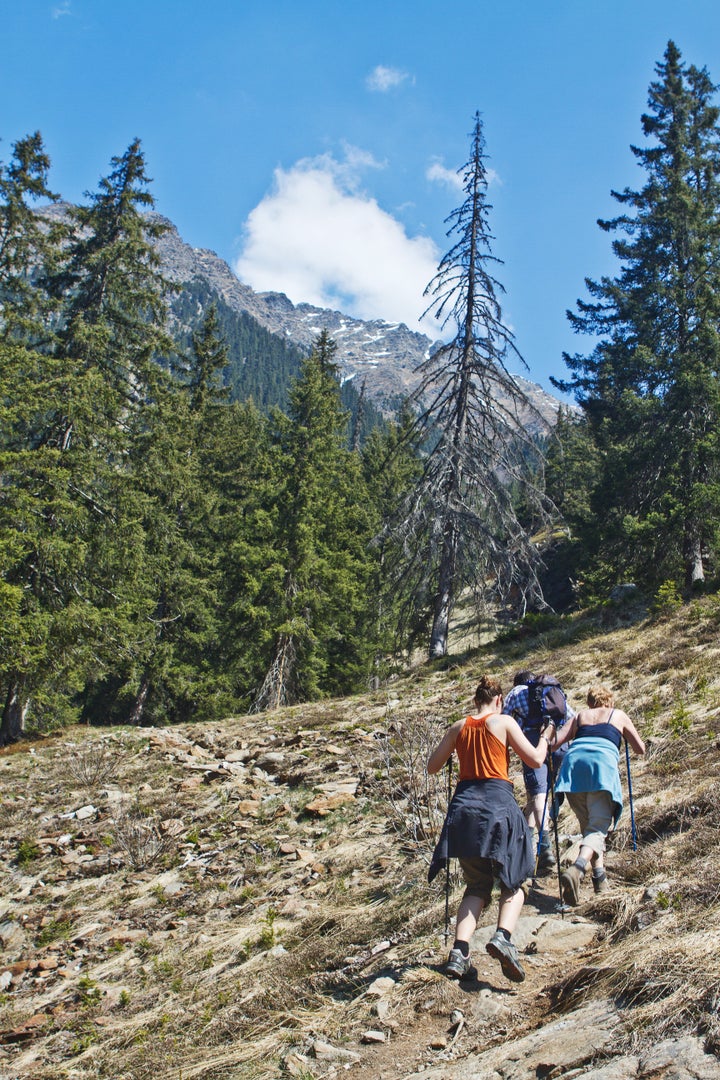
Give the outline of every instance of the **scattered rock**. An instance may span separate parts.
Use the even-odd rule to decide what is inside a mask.
[[[306,812],[312,813],[322,817],[341,806],[356,800],[353,795],[348,792],[324,796],[317,797],[305,806]]]
[[[371,1029],[364,1032],[361,1037],[361,1042],[368,1044],[381,1044],[386,1042],[386,1034],[382,1031]]]
[[[15,952],[22,947],[26,937],[25,931],[20,924],[12,920],[7,920],[0,923],[0,946],[5,950],[9,952]]]
[[[335,1046],[320,1039],[315,1039],[312,1044],[312,1051],[315,1058],[325,1061],[336,1061],[352,1063],[359,1062],[362,1058],[357,1052],[347,1049]]]
[[[590,1056],[612,1045],[622,1021],[610,1001],[596,1001],[532,1032],[526,1036],[454,1062],[453,1069],[453,1080],[476,1080],[480,1077],[500,1077],[504,1080],[534,1080],[538,1077],[560,1076],[585,1064]],[[435,1080],[446,1075],[441,1069],[433,1068],[424,1074]]]
[[[715,1055],[704,1053],[702,1040],[693,1036],[686,1036],[675,1040],[667,1040],[660,1043],[640,1057],[639,1076],[644,1077],[666,1076],[672,1080],[717,1080],[720,1075],[720,1063]]]
[[[615,603],[625,603],[637,597],[639,591],[637,585],[633,583],[624,583],[613,586],[609,594],[610,600]]]
[[[385,1020],[389,1015],[391,1008],[390,1002],[385,998],[381,998],[373,1004],[371,1011],[378,1019]]]
[[[366,991],[367,995],[382,997],[390,993],[396,987],[396,980],[390,977],[378,977],[368,987]]]
[[[306,1078],[311,1074],[310,1063],[310,1059],[299,1051],[292,1050],[282,1058],[282,1065],[285,1072],[290,1076]]]

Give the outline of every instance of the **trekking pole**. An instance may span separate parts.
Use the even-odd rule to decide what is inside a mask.
[[[445,893],[445,927],[444,942],[446,947],[449,939],[449,925],[450,921],[449,910],[450,880],[450,858],[448,853],[446,860]],[[447,806],[449,810],[451,798],[452,772],[452,755],[448,758],[447,765]]]
[[[556,811],[553,821],[553,826],[558,883],[559,909],[562,917],[564,920],[565,907],[562,895],[562,889],[560,859],[558,828]],[[554,766],[552,754],[552,750],[548,747],[548,757],[549,785],[552,801],[551,806],[555,806],[555,783]]]
[[[539,866],[540,853],[545,822],[548,803],[549,789],[549,785],[546,791],[545,796],[539,829],[536,853],[534,873],[533,882],[537,878]]]
[[[631,825],[632,847],[635,852],[637,849],[637,835],[634,812],[631,775],[629,746],[626,738],[625,740],[625,750],[627,773],[629,801],[631,820]]]

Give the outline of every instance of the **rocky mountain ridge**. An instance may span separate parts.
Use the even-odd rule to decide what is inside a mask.
[[[241,281],[222,258],[209,249],[193,248],[182,239],[177,229],[169,219],[156,215],[167,227],[157,246],[162,259],[163,271],[170,280],[181,285],[201,278],[232,310],[248,313],[267,330],[306,350],[310,349],[321,330],[326,329],[337,345],[337,360],[343,380],[354,379],[359,385],[365,381],[369,397],[389,412],[394,412],[398,400],[408,394],[417,384],[416,367],[441,344],[418,332],[412,331],[404,323],[389,323],[379,319],[367,321],[305,303],[294,304],[285,294],[272,292],[257,293]],[[517,384],[532,406],[525,419],[529,431],[538,431],[544,424],[553,425],[561,403],[531,380],[517,375]]]

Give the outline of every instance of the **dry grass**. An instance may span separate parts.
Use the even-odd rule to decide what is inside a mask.
[[[8,883],[0,915],[23,926],[17,958],[58,962],[56,967],[27,974],[0,996],[0,1069],[31,1069],[36,1080],[155,1080],[159,1077],[212,1080],[276,1080],[289,1052],[309,1061],[308,1075],[328,1072],[310,1056],[315,1037],[358,1050],[361,1031],[374,1024],[368,988],[380,974],[394,978],[393,1017],[410,1033],[416,1024],[445,1023],[457,989],[435,969],[442,951],[443,883],[426,884],[427,861],[446,806],[446,776],[427,780],[423,763],[445,725],[463,713],[482,670],[492,670],[508,686],[518,665],[557,672],[577,708],[591,683],[607,681],[650,743],[646,761],[632,763],[639,848],[633,852],[626,817],[607,857],[616,891],[586,904],[581,913],[601,926],[600,941],[582,955],[568,957],[559,983],[540,965],[516,1010],[519,1024],[541,1023],[550,999],[553,1015],[593,996],[610,996],[622,1007],[628,1046],[665,1033],[696,1032],[717,1053],[720,982],[716,943],[720,898],[720,811],[715,793],[720,765],[718,606],[711,598],[661,619],[627,613],[572,617],[536,639],[490,643],[444,669],[427,665],[394,682],[388,692],[197,727],[103,735],[84,730],[0,756],[0,862]],[[356,792],[324,815],[305,809],[312,799],[340,784]],[[45,1016],[45,1026],[18,1040],[7,1039],[34,1015]],[[86,821],[70,817],[90,794],[96,811]],[[563,827],[572,831],[571,814],[564,810]]]

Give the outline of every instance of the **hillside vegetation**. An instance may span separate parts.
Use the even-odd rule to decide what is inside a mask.
[[[199,725],[144,729],[71,729],[60,736],[14,745],[0,754],[3,892],[0,902],[0,1076],[121,1080],[349,1075],[362,1078],[501,1076],[720,1076],[718,916],[720,912],[718,774],[720,767],[719,599],[708,598],[661,615],[620,608],[566,618],[544,635],[494,642],[437,669],[427,665],[398,678],[387,691]],[[557,881],[544,877],[530,894],[516,935],[529,976],[521,986],[508,984],[483,949],[483,929],[474,938],[479,981],[470,988],[444,979],[444,882],[426,885],[427,862],[446,801],[446,776],[429,786],[422,767],[428,747],[448,722],[465,710],[480,671],[491,669],[508,685],[518,666],[557,672],[576,707],[592,682],[609,683],[648,741],[647,758],[631,765],[639,848],[632,850],[627,808],[608,857],[612,891],[596,899],[585,885],[581,907],[563,917],[556,912]],[[575,821],[565,809],[560,818],[560,844],[570,857]],[[666,1071],[679,1054],[686,1072]],[[453,904],[460,881],[452,876]]]

